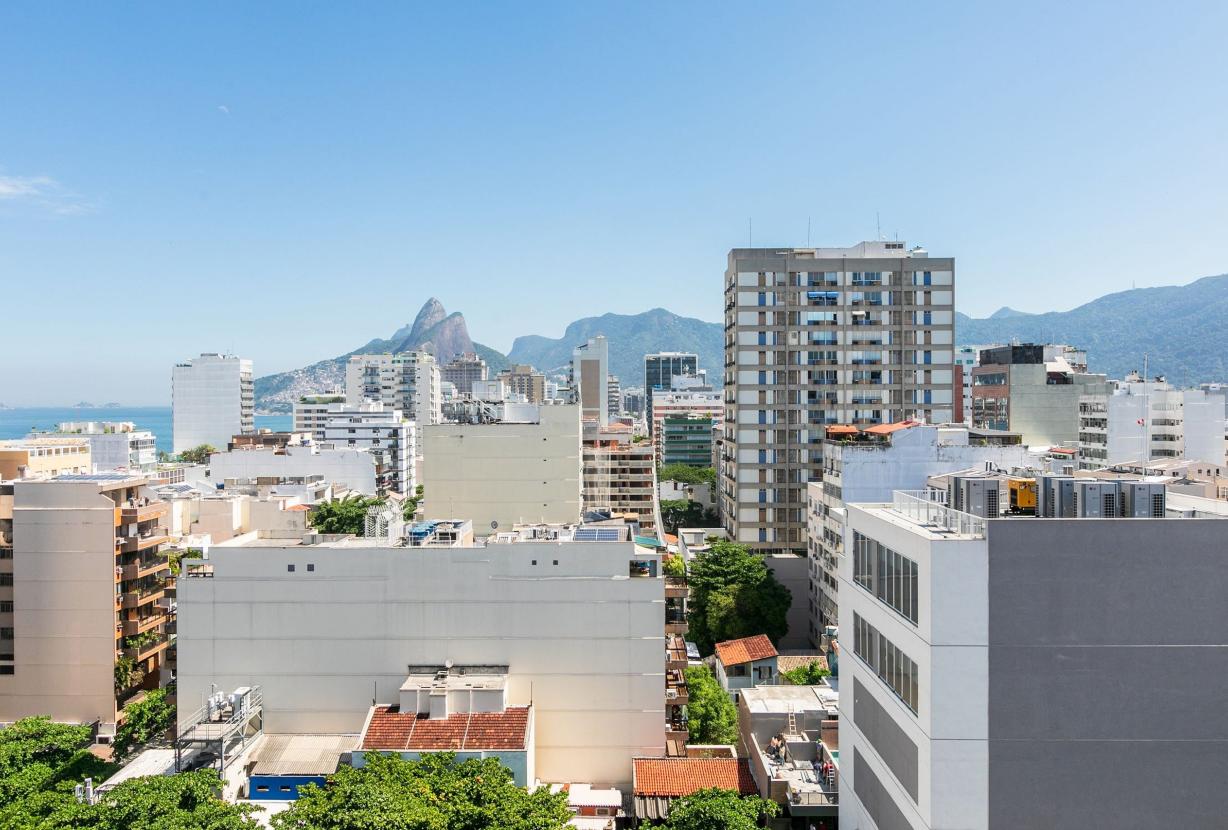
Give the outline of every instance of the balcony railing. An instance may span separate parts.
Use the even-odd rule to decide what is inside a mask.
[[[892,507],[895,512],[921,525],[938,531],[984,538],[986,527],[985,519],[971,514],[949,508],[939,500],[933,491],[894,491]]]
[[[168,538],[165,533],[158,531],[153,533],[117,538],[118,551],[122,553],[129,553],[147,549],[167,542]]]
[[[165,592],[163,586],[159,585],[154,587],[125,593],[121,594],[121,604],[124,609],[130,609],[139,607],[154,602],[163,597]]]
[[[169,644],[170,640],[168,635],[164,634],[151,641],[140,645],[136,647],[124,647],[124,653],[139,662],[144,660],[165,649]]]
[[[166,621],[166,616],[161,613],[156,613],[145,617],[134,620],[128,619],[122,621],[122,633],[125,637],[137,635],[149,630]]]
[[[169,569],[169,563],[166,559],[151,557],[123,566],[120,574],[122,581],[131,581],[155,574]]]
[[[681,577],[666,577],[665,582],[665,596],[668,598],[675,598],[686,597],[689,592],[687,580]]]
[[[167,515],[170,506],[164,502],[158,501],[140,505],[121,505],[119,511],[121,522],[125,524],[148,521]]]

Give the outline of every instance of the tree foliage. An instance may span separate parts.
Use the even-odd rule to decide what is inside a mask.
[[[717,520],[716,513],[699,502],[686,499],[663,499],[660,503],[662,522],[667,533],[675,533],[679,527],[711,527]]]
[[[680,555],[672,555],[666,557],[663,562],[662,567],[663,572],[667,577],[683,578],[687,575],[685,559]]]
[[[830,672],[823,662],[815,660],[810,662],[805,666],[800,666],[796,668],[782,673],[785,678],[794,685],[818,685],[823,678],[830,676]]]
[[[288,810],[272,818],[272,826],[277,830],[486,830],[559,830],[566,827],[570,814],[565,793],[552,794],[545,787],[530,792],[516,786],[509,770],[493,758],[458,761],[453,753],[426,754],[420,761],[409,761],[396,756],[367,754],[363,768],[342,767],[330,779],[327,788],[310,786],[300,789],[300,797]]]
[[[195,447],[182,451],[179,456],[180,461],[195,465],[205,464],[209,462],[210,455],[218,451],[212,445],[206,444],[202,444]]]
[[[690,592],[688,624],[690,637],[704,653],[711,653],[717,642],[764,634],[776,643],[788,632],[787,613],[792,600],[789,590],[778,582],[761,557],[748,551],[745,546],[726,541],[715,541],[708,551],[699,554],[690,562],[688,579]]]
[[[661,465],[658,469],[657,481],[674,481],[689,484],[713,484],[715,480],[715,469],[711,467],[696,467],[680,463],[674,463],[666,465]]]
[[[695,666],[685,669],[685,675],[689,700],[687,706],[687,724],[690,743],[727,745],[736,743],[738,739],[738,712],[727,692],[722,689],[710,670],[705,666]]]
[[[381,499],[352,495],[342,499],[336,499],[318,504],[311,513],[311,524],[316,531],[323,534],[345,534],[362,535],[365,530],[365,518],[368,508],[382,503]]]
[[[117,728],[113,744],[114,757],[122,760],[134,750],[162,736],[174,723],[175,709],[167,700],[167,689],[161,688],[149,692],[142,700],[124,707],[123,720]]]
[[[413,496],[405,498],[402,508],[402,517],[405,522],[412,522],[419,506],[424,496],[424,486],[420,484],[416,486]]]
[[[725,789],[708,788],[676,800],[671,806],[667,827],[671,830],[758,830],[762,819],[775,817],[781,811],[777,803],[755,796],[740,797],[737,792]]]

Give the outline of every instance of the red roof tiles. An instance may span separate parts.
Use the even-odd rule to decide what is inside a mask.
[[[634,763],[634,794],[638,796],[679,797],[688,796],[699,790],[713,787],[738,791],[742,795],[752,795],[758,792],[746,758],[635,758]]]
[[[777,651],[766,634],[719,643],[715,647],[717,657],[724,666],[736,665],[759,660],[769,659],[778,655]]]
[[[398,706],[377,706],[373,712],[361,743],[361,749],[377,751],[400,750],[476,750],[525,749],[527,745],[529,707],[510,707],[501,712],[459,713],[440,719],[431,720],[426,714],[401,713]]]

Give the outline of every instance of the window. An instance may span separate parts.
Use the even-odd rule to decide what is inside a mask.
[[[11,675],[15,674],[15,667],[11,665],[4,665],[0,667],[0,675]]]
[[[871,669],[915,715],[918,710],[918,673],[916,663],[882,635],[871,625],[854,612],[854,654]]]
[[[12,613],[14,610],[14,606],[13,601],[0,601],[0,613]]]
[[[310,572],[314,572],[316,566],[312,563],[308,563],[307,566],[307,571]]]
[[[13,581],[14,577],[12,573],[0,573],[0,586],[11,586],[15,583]]]
[[[288,564],[287,567],[287,572],[295,572],[296,568],[297,567],[293,564]]]
[[[855,531],[854,536],[854,582],[915,625],[918,620],[918,571],[916,562]]]
[[[11,627],[4,627],[0,629],[0,639],[5,640],[14,640],[14,629]]]

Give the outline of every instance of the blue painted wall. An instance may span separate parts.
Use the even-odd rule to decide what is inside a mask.
[[[276,800],[283,801],[298,799],[298,788],[309,783],[314,783],[321,787],[325,786],[326,780],[325,776],[298,776],[252,775],[249,780],[249,793],[248,797],[252,800]],[[262,786],[268,791],[261,791]]]

